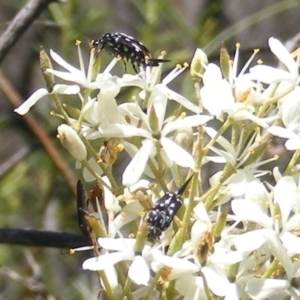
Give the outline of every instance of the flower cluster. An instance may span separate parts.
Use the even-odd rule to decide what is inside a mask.
[[[267,66],[261,63],[251,68],[257,49],[239,73],[239,44],[232,61],[224,46],[221,47],[220,66],[209,62],[201,48],[196,51],[190,67],[191,82],[195,88],[185,97],[167,86],[186,69],[187,65],[177,66],[162,78],[162,64],[142,67],[139,74],[118,76],[112,74],[118,59],[114,58],[107,68],[100,72],[101,53],[92,48],[87,73],[78,43],[80,69],[74,68],[51,50],[50,57],[66,71],[54,70],[46,53],[40,53],[47,89],[39,89],[15,111],[23,115],[44,96],[50,96],[56,104],[56,115],[65,121],[58,128],[58,138],[83,170],[83,176],[86,182],[94,181],[98,190],[102,190],[94,200],[94,213],[86,216],[91,235],[95,256],[84,261],[82,267],[86,270],[98,271],[100,281],[108,299],[230,299],[300,299],[300,240],[299,236],[300,218],[299,176],[300,165],[296,163],[300,153],[300,93],[298,69],[300,56],[295,59],[276,38],[269,38],[269,48],[287,70]],[[292,151],[284,173],[276,166],[272,171],[261,167],[278,159],[278,155],[268,157],[273,135],[286,139],[285,148]],[[162,233],[157,240],[149,240],[149,212],[154,208],[151,226],[161,226],[157,232]],[[59,95],[70,95],[74,101],[74,107],[63,105]],[[123,159],[127,160],[124,169],[115,173],[113,166],[120,165]],[[173,195],[181,196],[179,203],[169,199]],[[186,181],[188,177],[190,181],[184,192],[181,188]],[[65,84],[55,83],[55,77],[65,80]],[[211,177],[205,165],[209,165],[214,171]],[[128,153],[120,159],[120,152]],[[169,218],[166,224],[164,218]]]

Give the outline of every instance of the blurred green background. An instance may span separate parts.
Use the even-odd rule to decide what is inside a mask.
[[[223,40],[229,52],[233,55],[236,41],[242,43],[241,54],[242,61],[250,57],[253,48],[261,48],[260,59],[269,60],[267,41],[270,36],[278,37],[284,42],[296,37],[293,46],[298,42],[299,27],[300,1],[264,0],[247,1],[241,0],[218,0],[214,1],[194,0],[100,0],[70,0],[65,3],[52,3],[35,21],[9,52],[1,66],[2,75],[11,86],[11,90],[19,94],[21,99],[26,99],[37,89],[45,85],[39,66],[39,51],[41,46],[48,52],[53,49],[74,66],[79,67],[75,40],[81,40],[83,54],[87,66],[89,54],[89,42],[105,33],[118,31],[132,35],[146,45],[155,58],[162,50],[167,50],[167,58],[173,62],[165,65],[166,73],[177,63],[190,62],[196,47],[205,49],[210,61],[218,61],[219,46]],[[58,120],[50,116],[49,112],[53,107],[49,99],[45,98],[31,110],[31,115],[38,125],[47,132],[51,143],[58,148],[71,176],[68,181],[58,169],[43,147],[21,117],[13,112],[13,107],[8,100],[9,96],[3,91],[3,85],[0,89],[0,228],[17,228],[40,229],[80,233],[77,223],[75,195],[74,184],[81,174],[68,154],[55,137]],[[96,273],[84,272],[80,270],[81,262],[91,254],[62,255],[60,249],[56,249],[0,244],[0,299],[96,299],[99,286]],[[0,0],[0,34],[6,29],[9,23],[27,1]],[[187,73],[172,88],[188,97],[196,98]],[[119,64],[115,72],[124,73],[123,64]],[[108,55],[104,55],[104,66],[112,58]]]

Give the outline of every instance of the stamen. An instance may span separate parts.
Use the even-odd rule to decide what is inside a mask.
[[[186,62],[183,67],[179,64],[177,64],[175,68],[162,80],[162,84],[166,85],[170,83],[170,82],[184,71],[185,71],[188,65]]]
[[[255,55],[261,50],[258,49],[254,49],[253,52],[252,56],[250,57],[244,66],[239,75],[239,76],[245,73],[251,63],[254,59]]]
[[[233,78],[236,78],[237,74],[238,63],[239,55],[240,43],[236,43],[236,50],[233,62]]]
[[[111,71],[117,63],[118,61],[118,59],[116,58],[114,58],[105,69],[103,72],[103,74],[107,74],[111,72]]]
[[[84,78],[86,78],[86,74],[83,60],[81,49],[80,47],[81,41],[77,40],[76,39],[76,43],[75,43],[77,47],[78,51],[78,53],[80,68],[81,72],[84,74]]]
[[[69,250],[70,254],[74,254],[76,252],[85,251],[94,249],[94,247],[92,246],[85,246],[81,247],[75,248]]]
[[[93,65],[95,60],[95,48],[92,48],[90,52],[90,57],[88,67],[87,82],[91,82],[92,78]]]

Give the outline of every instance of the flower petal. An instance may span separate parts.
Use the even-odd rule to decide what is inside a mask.
[[[128,273],[128,277],[134,282],[139,285],[148,285],[148,283],[150,279],[150,271],[148,266],[145,260],[142,256],[138,255],[137,257],[136,255],[129,269]]]
[[[226,296],[224,300],[238,300],[242,298],[240,297],[238,288],[237,284],[233,283],[232,282],[229,286],[227,295]]]
[[[170,100],[173,100],[177,102],[189,110],[194,112],[195,113],[199,113],[201,112],[200,108],[191,102],[191,101],[177,93],[173,91],[167,87],[161,84],[157,84],[155,88],[157,88],[161,89],[163,93],[165,93]]]
[[[292,280],[293,270],[293,264],[290,258],[287,254],[285,248],[273,230],[266,230],[265,236],[266,236],[272,254],[280,261],[286,272],[288,280]]]
[[[174,142],[167,138],[163,137],[160,140],[160,142],[165,151],[169,158],[173,161],[178,165],[183,167],[187,167],[193,169],[195,165],[195,163],[193,157],[189,153]]]
[[[205,291],[203,280],[201,276],[195,276],[188,274],[186,274],[178,279],[175,284],[176,285],[176,289],[182,296],[186,296],[184,298],[184,300],[194,299],[192,300],[200,300],[207,299],[207,297]]]
[[[77,85],[70,85],[60,84],[56,84],[53,89],[53,91],[59,94],[64,94],[69,95],[78,94],[80,91],[80,87]]]
[[[122,208],[120,207],[119,202],[114,194],[105,186],[103,186],[104,194],[104,199],[105,207],[108,212],[112,212],[116,213],[120,211],[121,211]],[[110,186],[111,186],[111,184],[109,180],[105,175],[103,178],[102,176],[102,180]]]
[[[286,141],[285,146],[287,150],[291,150],[291,151],[300,149],[300,139],[298,138],[296,139],[290,139]]]
[[[222,297],[226,296],[230,283],[225,274],[221,272],[221,270],[211,266],[210,267],[204,266],[201,270],[203,274],[204,275],[208,285],[212,292],[216,295]]]
[[[113,267],[108,267],[104,269],[104,271],[106,275],[107,278],[109,278],[109,285],[112,290],[115,291],[118,289],[119,285],[117,273],[115,267],[111,266]],[[105,290],[105,286],[106,287],[101,278],[101,285]]]
[[[158,126],[159,129],[161,129],[164,121],[167,103],[168,101],[167,97],[162,93],[158,91],[151,93],[151,95],[149,99],[148,106],[147,117],[141,110],[140,115],[145,123],[150,129],[149,121],[151,110],[154,109],[155,114],[157,118]]]
[[[134,126],[118,124],[114,124],[108,123],[110,124],[104,124],[99,127],[99,131],[103,136],[107,138],[112,137],[118,137],[120,138],[125,137],[140,136],[148,138],[152,137],[151,136],[151,134],[147,131],[141,128],[135,128]]]
[[[264,65],[258,65],[251,68],[250,71],[252,78],[252,79],[257,80],[264,83],[269,84],[283,81],[287,81],[293,83],[295,79],[289,72]]]
[[[233,156],[235,156],[235,150],[233,146],[227,139],[222,136],[218,136],[216,140],[217,143],[229,153]],[[218,133],[215,129],[211,127],[207,127],[205,126],[204,128],[206,133],[208,134],[210,138],[214,138],[216,137]]]
[[[83,75],[78,69],[76,73],[65,72],[63,71],[59,71],[51,69],[47,69],[47,72],[53,74],[53,75],[66,81],[75,82],[81,85],[86,86],[86,79]]]
[[[219,157],[214,157],[216,158],[210,157],[209,160],[216,162],[222,163],[225,162],[229,163],[234,167],[236,163],[236,161],[235,152],[231,153],[227,151],[222,150],[218,148],[210,146],[209,149],[219,155]]]
[[[82,267],[84,270],[88,270],[95,271],[104,270],[123,260],[129,260],[130,258],[127,253],[121,252],[116,252],[108,254],[107,254],[96,257],[93,257],[88,259],[83,262]]]
[[[253,113],[246,110],[240,110],[230,116],[236,120],[246,120],[248,119],[252,121],[260,126],[267,129],[268,125],[269,127],[268,122],[272,122],[279,117],[276,116],[268,118],[260,118],[258,117],[254,114]]]
[[[297,86],[294,90],[281,99],[281,105],[280,110],[282,117],[282,121],[285,127],[290,130],[293,131],[297,132],[299,127],[300,119],[300,87]]]
[[[209,63],[206,68],[205,72],[203,75],[203,82],[205,86],[215,87],[216,83],[218,83],[222,81],[222,73],[220,68],[216,64],[210,63]]]
[[[139,87],[144,90],[148,89],[147,88],[146,82],[139,76],[128,74],[124,74],[121,79],[118,79],[118,80],[122,87],[131,86],[129,87],[135,86]]]
[[[244,251],[253,251],[261,247],[267,240],[264,233],[266,229],[261,229],[252,231],[242,234],[233,236],[231,239],[237,250]]]
[[[133,248],[135,244],[135,239],[127,239],[121,238],[117,239],[109,238],[98,238],[98,244],[102,247],[108,250],[119,251],[127,252],[131,255],[133,254],[134,256]]]
[[[285,232],[280,235],[280,239],[282,242],[285,248],[286,248],[287,254],[291,255],[300,254],[300,238],[289,232]]]
[[[261,279],[253,278],[248,281],[246,287],[246,291],[251,298],[251,299],[255,300],[272,299],[268,297],[270,297],[275,294],[285,290],[289,288],[290,284],[287,280],[273,279]]]
[[[144,171],[149,158],[151,153],[154,151],[155,147],[152,141],[150,140],[145,140],[142,146],[133,158],[126,168],[123,174],[123,178],[122,183],[127,186],[129,186],[135,184],[140,178]]]
[[[271,37],[270,39],[269,37],[269,46],[271,50],[277,57],[288,69],[292,75],[294,75],[295,79],[298,75],[298,67],[295,61],[292,56],[289,52],[279,40],[275,38]]]
[[[236,216],[242,220],[254,222],[263,226],[266,228],[272,228],[272,219],[265,214],[257,204],[251,201],[247,200],[233,200],[231,204],[232,205],[232,209]]]
[[[156,272],[163,267],[168,267],[171,269],[171,273],[168,276],[168,280],[171,280],[179,278],[184,274],[192,274],[198,271],[199,271],[199,267],[195,264],[186,259],[180,258],[164,255],[159,251],[154,251],[153,254],[154,261],[152,265],[153,270]]]
[[[33,106],[42,98],[48,94],[48,93],[47,89],[43,88],[36,90],[23,104],[21,104],[18,108],[14,109],[15,112],[21,115],[25,115],[30,109]]]
[[[291,231],[298,227],[299,227],[300,221],[300,214],[298,213],[296,214],[295,214],[288,219],[284,227],[284,230],[287,231]]]
[[[282,223],[283,227],[286,223],[290,214],[293,204],[295,197],[295,192],[297,191],[297,187],[292,177],[288,176],[285,176],[279,180],[275,187],[274,192],[274,203],[278,203],[280,210]]]
[[[78,69],[77,69],[68,63],[63,59],[55,52],[51,49],[50,52],[50,54],[53,60],[58,64],[71,73],[80,73],[82,72]]]
[[[213,118],[211,116],[199,115],[195,115],[193,116],[189,116],[182,119],[179,119],[177,120],[166,124],[161,132],[162,137],[163,136],[165,136],[169,133],[175,130],[186,127],[193,127],[205,124],[206,123]]]
[[[122,140],[122,142],[124,146],[124,148],[129,155],[131,159],[135,156],[139,149],[134,145],[130,143],[125,140]],[[154,174],[152,172],[148,166],[147,164],[143,173],[147,176],[151,178],[155,178]],[[155,167],[157,167],[156,161],[153,160],[152,162],[154,163]],[[153,149],[154,151],[154,148]],[[151,154],[150,155],[151,157]]]
[[[278,136],[284,138],[292,139],[293,138],[297,138],[297,135],[293,132],[285,128],[277,126],[272,126],[267,129],[268,132],[276,136]]]
[[[118,214],[115,218],[113,222],[113,226],[109,226],[109,237],[111,238],[115,237],[119,230],[125,225],[134,220],[139,216],[141,211],[143,211],[143,207],[141,205],[138,201],[134,201],[130,203],[129,203],[123,208],[122,213]]]

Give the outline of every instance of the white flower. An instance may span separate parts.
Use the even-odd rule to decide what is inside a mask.
[[[205,265],[201,268],[201,272],[205,278],[207,285],[212,292],[218,296],[224,297],[229,295],[236,297],[232,299],[238,299],[238,293],[236,289],[232,287],[226,275],[226,267],[237,263],[243,261],[247,254],[249,253],[240,251],[232,251],[230,246],[227,242],[227,233],[224,233],[221,240],[213,245],[214,250],[212,254],[207,256]],[[184,243],[181,256],[185,256],[189,253],[197,251],[200,241],[205,239],[205,235],[212,231],[212,224],[209,216],[202,202],[200,203],[194,208],[194,213],[195,221],[192,227],[190,240]],[[201,278],[194,274],[192,275],[186,275],[190,278],[188,288],[184,293],[180,288],[179,292],[183,295],[190,294],[191,290],[195,293],[204,294],[203,282]],[[178,279],[177,285],[179,289],[183,282],[187,284],[185,275]],[[203,298],[196,297],[196,299],[201,299]]]
[[[223,114],[226,113],[234,120],[250,120],[263,127],[268,127],[268,122],[272,121],[272,118],[268,119],[263,119],[256,116],[256,112],[254,104],[263,102],[260,92],[261,89],[259,84],[252,82],[249,74],[244,74],[246,69],[256,54],[256,50],[241,72],[237,74],[238,63],[239,47],[237,48],[233,64],[229,70],[229,76],[228,80],[222,77],[221,69],[216,65],[211,63],[206,67],[206,71],[203,75],[203,81],[204,85],[200,91],[200,96],[202,101],[203,107],[207,109],[211,115],[215,116],[218,119],[223,120]]]
[[[292,277],[288,280],[284,279],[262,278],[252,278],[247,282],[246,287],[246,291],[251,298],[255,300],[274,299],[279,300],[284,299],[288,297],[292,300],[296,300],[300,298],[300,293],[298,288],[293,285],[293,278],[298,279],[300,274],[300,262],[295,262],[293,266],[293,272]]]
[[[192,274],[198,272],[200,268],[196,264],[192,262],[187,259],[179,258],[175,256],[168,256],[163,254],[159,251],[154,251],[153,254],[153,260],[151,264],[151,268],[152,268],[154,272],[157,272],[164,267],[166,267],[170,268],[170,272],[165,279],[169,280],[169,281],[180,278],[189,274]]]
[[[197,248],[199,241],[203,235],[210,231],[211,231],[211,225],[212,227],[211,221],[208,215],[203,203],[199,203],[194,209],[194,216],[196,220],[191,229],[191,239],[185,242],[182,248],[183,252],[182,251],[182,255],[186,254],[186,255],[193,249]]]
[[[277,39],[272,37],[269,40],[269,46],[271,50],[276,56],[286,67],[289,71],[282,70],[264,65],[259,65],[254,67],[250,69],[250,71],[252,78],[261,82],[269,84],[277,82],[281,82],[286,81],[295,86],[297,85],[299,81],[298,70],[298,66],[299,62],[295,61],[291,55],[281,42]]]
[[[285,128],[277,126],[271,126],[267,131],[276,136],[287,139],[285,146],[288,150],[295,150],[300,149],[300,88],[298,85],[294,90],[287,95],[281,99],[281,105],[279,111],[281,118]]]
[[[205,72],[203,76],[203,81],[204,85],[200,92],[203,106],[208,110],[210,114],[218,118],[222,117],[223,112],[228,112],[233,110],[234,106],[234,99],[229,82],[222,78],[222,74],[220,69],[217,65],[210,63],[207,67]]]
[[[102,137],[102,127],[109,126],[121,122],[119,114],[119,110],[115,98],[120,91],[121,86],[115,77],[114,77],[109,74],[102,74],[102,81],[97,83],[98,87],[100,88],[100,92],[97,94],[97,98],[92,98],[88,97],[87,101],[81,111],[85,121],[82,128],[82,131],[85,137],[89,140],[93,140]]]
[[[194,168],[194,161],[192,156],[185,150],[169,138],[166,136],[171,132],[181,128],[199,126],[209,121],[212,117],[198,115],[194,116],[190,116],[170,122],[163,126],[164,117],[165,113],[166,99],[158,99],[158,101],[152,104],[157,117],[158,128],[157,128],[159,135],[157,139],[152,133],[149,117],[142,112],[140,112],[141,117],[148,128],[148,131],[141,132],[140,136],[147,138],[142,141],[142,145],[129,164],[123,174],[123,184],[128,186],[137,182],[144,171],[149,158],[154,158],[157,150],[156,143],[159,143],[162,148],[161,153],[166,164],[168,166],[173,162],[178,165],[183,167]]]
[[[90,62],[87,76],[84,66],[83,59],[81,53],[79,45],[78,48],[78,54],[80,66],[80,70],[74,67],[68,63],[56,53],[52,50],[50,50],[50,55],[53,60],[62,67],[68,71],[59,71],[51,69],[47,69],[47,72],[66,81],[68,81],[76,83],[80,86],[87,88],[94,90],[93,89],[97,88],[95,84],[91,81],[92,67],[92,63],[94,60],[94,54],[92,53],[90,57]]]
[[[161,115],[160,121],[164,121],[164,113],[166,108],[167,100],[174,100],[188,109],[199,114],[200,109],[186,98],[166,87],[168,83],[181,73],[184,69],[176,69],[169,74],[161,83],[157,83],[161,74],[156,70],[161,68],[159,67],[152,69],[151,75],[146,72],[146,76],[131,75],[125,74],[121,79],[113,76],[106,72],[100,73],[93,84],[93,87],[99,88],[100,92],[97,97],[92,99],[88,98],[82,110],[82,114],[86,122],[83,123],[83,133],[87,139],[96,139],[102,137],[108,138],[111,137],[117,137],[122,138],[136,136],[150,137],[149,133],[144,130],[145,126],[149,131],[149,122],[141,128],[136,128],[140,121],[143,114],[139,106],[135,103],[128,103],[117,106],[115,98],[119,92],[121,87],[130,86],[138,86],[144,90],[139,94],[141,98],[145,97],[145,92],[152,94],[148,102],[148,108],[152,105],[158,110],[157,113]],[[128,115],[132,122],[128,123]],[[144,117],[143,122],[148,117]]]
[[[255,115],[255,109],[251,101],[241,100],[235,97],[239,97],[233,94],[232,90],[233,88],[231,84],[227,80],[222,78],[221,70],[217,65],[209,64],[203,76],[203,81],[204,85],[200,92],[201,97],[204,108],[208,110],[210,114],[223,121],[223,114],[226,113],[232,118],[236,120],[250,120],[263,127],[268,127],[268,122],[272,121],[275,118],[264,119],[260,118]],[[236,80],[234,88],[240,90],[241,97],[246,97],[243,93],[249,96],[250,92],[254,93],[255,84],[245,78],[244,79]],[[238,84],[244,84],[242,86]]]
[[[108,234],[111,238],[115,237],[117,233],[122,227],[131,222],[137,219],[140,215],[141,211],[143,211],[143,207],[141,205],[138,201],[134,201],[127,204],[122,208],[122,212],[115,217],[113,221],[114,222],[110,222],[109,230],[109,234]]]
[[[208,147],[219,156],[207,156],[207,159],[216,163],[230,163],[236,170],[235,174],[231,175],[224,183],[224,186],[228,186],[232,196],[242,196],[248,188],[247,186],[268,172],[269,171],[259,170],[259,167],[270,162],[274,159],[264,160],[244,166],[245,163],[250,156],[256,144],[260,144],[258,132],[255,132],[245,146],[242,139],[240,139],[235,147],[226,139],[222,136],[219,136],[215,142],[219,145]],[[209,179],[211,186],[217,185],[223,172],[218,172]],[[217,134],[217,131],[214,129],[208,126],[204,127],[206,133],[213,139]],[[229,194],[227,190],[226,194]]]
[[[280,220],[277,215],[270,217],[262,210],[260,206],[250,200],[232,200],[232,209],[237,219],[243,221],[250,221],[259,225],[257,229],[240,235],[233,236],[232,240],[235,245],[236,249],[244,251],[252,251],[257,249],[267,242],[272,255],[276,257],[282,264],[287,274],[289,281],[292,277],[293,269],[293,264],[289,256],[289,255],[300,254],[300,238],[290,232],[299,226],[300,216],[298,212],[293,215],[291,215],[292,210],[298,200],[297,193],[297,187],[292,177],[285,176],[280,179],[276,185],[274,191],[274,204],[278,205],[280,209]],[[274,209],[272,204],[270,211],[273,213]]]
[[[69,72],[62,71],[58,71],[51,69],[47,69],[47,72],[52,74],[64,80],[76,83],[76,85],[55,84],[51,93],[63,94],[68,95],[78,94],[80,91],[80,86],[83,86],[87,88],[94,89],[98,86],[91,82],[92,62],[95,56],[91,55],[90,60],[90,64],[88,72],[88,75],[86,75],[84,67],[83,60],[80,49],[78,46],[78,53],[80,65],[80,70],[74,67],[61,58],[58,54],[51,50],[50,51],[50,55],[54,61],[67,70]],[[26,114],[32,106],[36,104],[40,99],[49,94],[49,92],[43,88],[38,90],[25,101],[19,108],[15,109],[16,112],[22,115]]]
[[[300,135],[294,132],[285,128],[278,126],[273,126],[269,128],[268,127],[268,132],[276,136],[287,139],[286,143],[285,141],[285,146],[287,150],[295,150],[300,149]]]
[[[89,258],[83,262],[82,268],[94,271],[104,270],[109,267],[113,266],[113,265],[122,261],[132,261],[129,268],[128,275],[131,280],[137,284],[142,285],[147,285],[150,279],[150,271],[147,263],[145,259],[150,255],[151,251],[150,246],[145,246],[143,250],[141,255],[135,255],[134,250],[135,243],[135,239],[121,239],[99,238],[98,240],[99,246],[105,249],[110,250],[115,252],[105,254],[98,257]]]
[[[205,291],[205,286],[202,277],[198,276],[194,276],[190,274],[188,274],[183,276],[178,280],[176,281],[175,285],[176,289],[180,294],[180,295],[184,296],[184,299],[188,299],[199,300],[207,299]]]
[[[294,90],[287,95],[282,98],[281,98],[280,102],[279,113],[281,117],[283,123],[286,128],[292,131],[299,132],[300,128],[300,103],[299,105],[300,97],[300,88],[298,85]]]
[[[290,284],[289,282],[285,280],[275,279],[264,279],[252,278],[252,280],[251,278],[247,284],[246,289],[246,290],[250,297],[255,300],[273,299],[275,299],[271,296],[275,296],[279,293],[289,288]],[[287,294],[280,294],[280,299],[284,299]]]
[[[167,85],[172,81],[180,74],[186,69],[184,68],[177,68],[177,67],[173,70],[159,83],[161,74],[159,71],[160,66],[156,68],[153,68],[154,72],[144,78],[137,75],[133,75],[125,74],[119,81],[122,86],[137,86],[141,88],[143,92],[140,92],[139,97],[144,100],[150,93],[152,99],[149,100],[147,107],[151,107],[153,100],[157,97],[159,97],[175,101],[187,109],[195,113],[200,113],[201,111],[199,107],[194,104],[189,100],[167,87]]]

